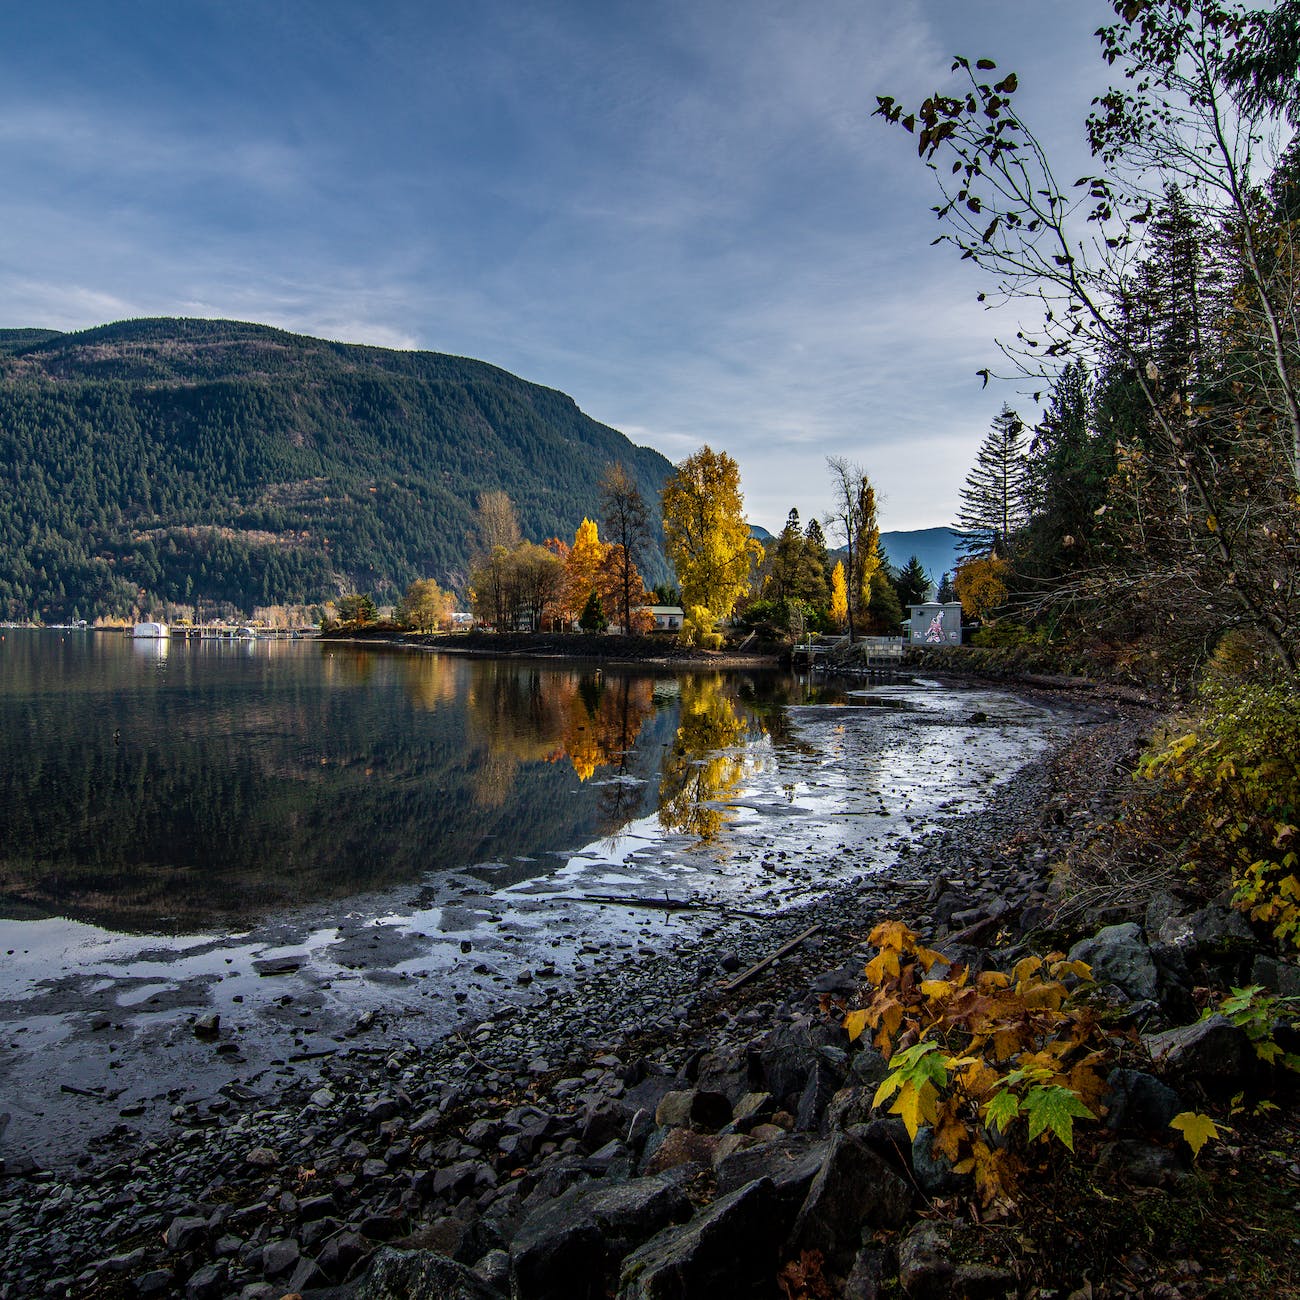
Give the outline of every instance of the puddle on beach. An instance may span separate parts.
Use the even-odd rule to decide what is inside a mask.
[[[659,810],[632,817],[616,831],[566,850],[488,858],[428,874],[411,884],[281,912],[237,930],[218,928],[184,935],[124,934],[84,921],[57,917],[0,920],[0,1108],[12,1116],[0,1150],[73,1149],[144,1101],[209,1096],[230,1079],[249,1079],[272,1065],[335,1051],[361,1018],[375,1014],[406,1038],[428,1041],[508,1003],[534,1002],[558,982],[615,959],[646,957],[732,913],[771,916],[860,874],[914,871],[899,851],[913,838],[970,809],[1075,721],[999,692],[953,688],[922,682],[810,694],[808,703],[755,705],[763,726],[744,726],[728,701],[671,682],[655,689],[683,692],[677,732],[664,739]],[[194,1017],[216,1011],[222,1024],[220,1051],[193,1034]],[[624,899],[694,901],[694,910],[656,910],[619,904]],[[612,777],[638,791],[649,777]]]

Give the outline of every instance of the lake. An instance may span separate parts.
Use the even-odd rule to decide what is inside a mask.
[[[812,687],[784,673],[650,672],[576,663],[471,658],[315,642],[137,642],[119,634],[0,629],[0,1109],[12,1114],[8,1143],[48,1143],[52,1123],[72,1146],[105,1121],[107,1098],[132,1117],[147,1103],[254,1077],[268,1063],[332,1052],[367,1011],[399,1016],[423,1039],[500,1005],[538,1000],[542,983],[578,979],[594,963],[668,950],[681,937],[726,916],[773,916],[867,873],[887,879],[925,831],[970,810],[1072,722],[1000,691],[949,688],[921,677],[870,689]],[[190,1032],[196,1015],[221,1014],[224,1057]],[[689,912],[648,911],[630,902],[665,898],[694,904]]]

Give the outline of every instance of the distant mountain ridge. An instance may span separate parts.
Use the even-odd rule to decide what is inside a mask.
[[[325,341],[243,322],[162,318],[124,321],[74,333],[32,329],[0,330],[0,600],[0,619],[92,617],[204,601],[250,610],[257,605],[316,603],[350,587],[392,599],[416,576],[459,585],[464,580],[474,505],[480,492],[497,489],[510,493],[526,537],[571,536],[582,517],[598,511],[598,481],[609,463],[623,463],[652,503],[672,467],[664,457],[583,414],[571,397],[475,359]]]
[[[913,554],[918,557],[936,586],[945,572],[951,575],[956,568],[958,548],[962,534],[951,528],[941,526],[923,529],[882,532],[879,542],[895,570],[905,567]]]

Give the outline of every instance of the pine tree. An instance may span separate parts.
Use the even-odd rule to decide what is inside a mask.
[[[786,524],[776,541],[768,550],[763,594],[767,599],[779,601],[801,601],[818,608],[824,607],[829,595],[822,559],[815,546],[802,532],[797,508],[791,508]]]
[[[964,534],[960,547],[963,558],[993,554],[1003,558],[1007,555],[1013,535],[1026,520],[1024,496],[1025,470],[1024,427],[1018,415],[1005,404],[985,437],[960,494],[961,503],[955,527]]]
[[[1093,416],[1094,384],[1084,365],[1076,360],[1065,367],[1056,378],[1040,423],[1035,429],[1026,464],[1024,497],[1030,516],[1021,566],[1039,579],[1055,579],[1081,566],[1088,553],[1088,542],[1097,525],[1097,510],[1105,503],[1109,481],[1115,469],[1115,435],[1102,433],[1095,427]]]
[[[932,582],[931,577],[924,567],[918,555],[913,555],[899,575],[896,585],[898,599],[901,607],[923,603]]]

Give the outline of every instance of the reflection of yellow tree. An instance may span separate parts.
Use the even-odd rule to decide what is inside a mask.
[[[432,712],[440,706],[454,700],[457,696],[459,684],[457,667],[450,659],[440,655],[414,655],[403,663],[402,683],[411,703],[415,708]]]
[[[500,806],[513,783],[518,763],[571,760],[580,779],[586,781],[599,766],[622,765],[653,705],[653,683],[648,679],[612,678],[596,674],[523,672],[508,665],[484,666],[466,696],[471,739],[486,750],[475,772],[475,797],[480,806]]]
[[[659,819],[664,829],[696,835],[704,845],[712,842],[730,819],[731,810],[718,806],[718,801],[737,789],[746,771],[746,756],[733,750],[744,738],[747,728],[729,696],[724,693],[721,676],[694,676],[682,682],[680,719],[676,737],[663,763],[661,774]]]
[[[602,677],[591,676],[579,679],[565,701],[565,724],[561,739],[562,752],[569,757],[581,782],[590,778],[599,766],[623,767],[644,721],[653,707],[653,686],[648,679],[615,678],[612,682]]]

